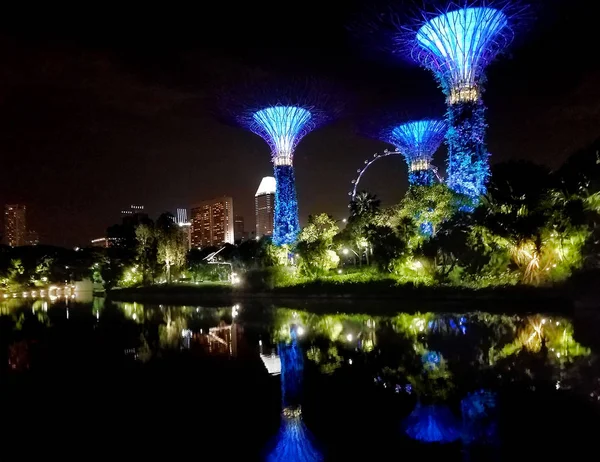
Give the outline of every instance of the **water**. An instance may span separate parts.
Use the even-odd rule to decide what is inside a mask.
[[[562,453],[591,460],[600,431],[600,340],[596,338],[600,322],[550,315],[494,315],[481,312],[399,314],[392,316],[325,314],[328,305],[318,304],[305,311],[248,304],[220,307],[148,305],[107,302],[98,298],[82,303],[72,299],[38,300],[7,300],[0,304],[0,403],[4,424],[2,456],[46,455],[88,457],[106,456],[219,458],[225,460],[387,460],[411,457],[459,460],[556,460]]]

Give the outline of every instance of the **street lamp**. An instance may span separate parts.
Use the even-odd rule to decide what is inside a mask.
[[[354,254],[353,256],[354,266],[356,266],[356,257],[358,257],[360,262],[360,257],[357,252],[356,252],[352,249],[344,248],[341,252],[345,255],[347,255],[351,252],[350,251]]]

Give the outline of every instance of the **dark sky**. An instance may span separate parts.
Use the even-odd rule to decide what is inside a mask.
[[[254,134],[219,123],[211,114],[211,96],[220,84],[243,79],[257,68],[294,75],[312,75],[330,80],[353,99],[344,118],[307,136],[297,148],[295,160],[301,219],[324,210],[341,219],[346,213],[351,179],[364,160],[388,146],[356,135],[356,121],[393,100],[402,111],[420,101],[427,108],[444,101],[429,72],[367,52],[344,28],[360,8],[360,2],[337,5],[312,0],[300,3],[250,2],[241,9],[230,2],[193,9],[166,7],[157,10],[85,5],[88,9],[62,11],[54,5],[45,11],[3,11],[0,21],[0,203],[26,203],[29,222],[46,244],[81,245],[103,234],[106,227],[120,220],[120,210],[132,203],[144,204],[152,216],[223,194],[233,195],[235,213],[245,216],[248,230],[253,228],[253,196],[261,178],[271,174],[268,145]],[[488,106],[489,144],[493,163],[510,159],[529,159],[556,167],[573,151],[588,144],[600,135],[600,98],[599,41],[593,15],[571,0],[542,13],[543,21],[489,68],[485,100]],[[389,204],[399,201],[406,188],[406,168],[400,158],[391,158],[375,163],[362,184]],[[435,161],[442,166],[445,152],[441,149]]]

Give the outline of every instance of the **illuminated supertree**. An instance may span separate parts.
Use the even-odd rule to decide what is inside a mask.
[[[314,438],[303,422],[301,405],[303,377],[303,355],[297,341],[297,326],[293,325],[290,330],[291,338],[291,344],[279,343],[278,350],[281,363],[281,377],[282,409],[281,425],[273,448],[267,456],[266,460],[270,462],[289,461],[306,462],[321,461],[323,457],[313,442]]]
[[[296,240],[299,229],[298,209],[293,162],[295,148],[303,137],[339,113],[339,108],[333,104],[331,94],[314,81],[296,81],[286,84],[267,82],[246,87],[241,95],[228,99],[227,111],[233,114],[235,121],[261,137],[269,144],[276,182],[273,241],[277,245],[292,244]]]
[[[380,138],[394,146],[403,156],[407,162],[409,174],[409,185],[430,185],[434,183],[436,175],[434,168],[431,163],[434,154],[441,144],[446,134],[446,125],[444,121],[432,119],[412,121],[404,123],[391,125],[383,129],[380,133]]]
[[[398,24],[399,33],[395,37],[396,45],[405,48],[413,59],[432,71],[446,96],[448,130],[446,138],[448,147],[447,185],[455,191],[468,196],[476,203],[480,195],[486,192],[486,184],[489,173],[488,153],[485,142],[485,133],[487,126],[485,120],[485,108],[482,97],[486,66],[510,44],[523,10],[512,0],[456,0],[446,2],[444,7],[429,11],[422,11],[410,26]]]

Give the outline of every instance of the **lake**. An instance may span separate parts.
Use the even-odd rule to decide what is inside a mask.
[[[407,458],[457,460],[557,460],[565,457],[597,460],[596,441],[600,435],[600,321],[540,313],[500,315],[481,312],[399,313],[394,316],[370,316],[368,303],[362,310],[365,314],[327,313],[327,305],[305,311],[250,303],[221,307],[150,305],[64,298],[51,300],[11,299],[0,302],[0,364],[3,458],[36,456],[77,457],[194,458],[198,460],[401,460]]]

